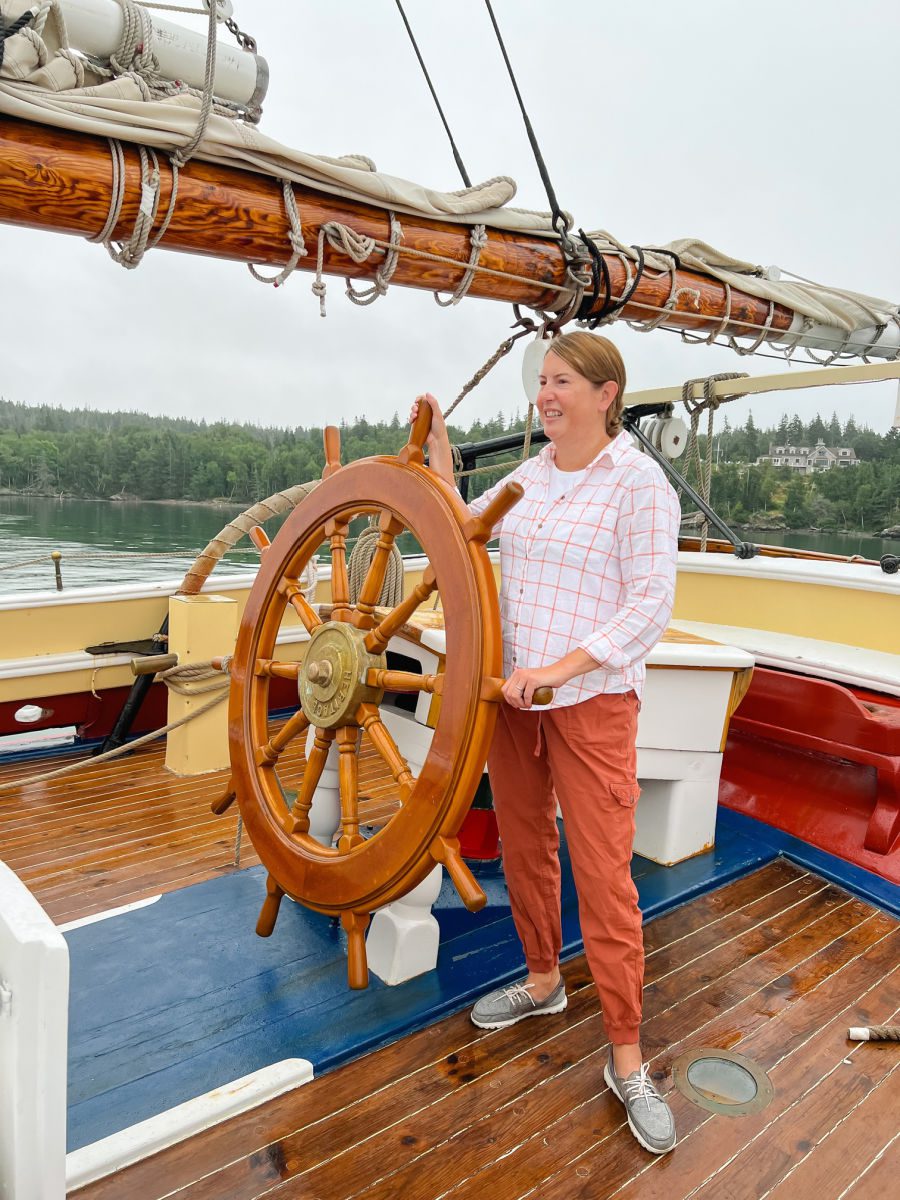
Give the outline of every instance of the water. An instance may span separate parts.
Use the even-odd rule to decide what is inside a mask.
[[[740,536],[755,543],[777,546],[788,546],[792,548],[847,556],[860,555],[865,558],[877,560],[887,553],[900,554],[900,539],[886,539],[854,533],[817,533],[797,531],[758,531],[743,529]]]
[[[49,557],[51,550],[61,550],[64,587],[181,578],[198,551],[243,507],[181,503],[95,502],[0,495],[0,594],[54,588],[54,569]],[[762,543],[878,559],[883,553],[900,551],[900,542],[854,534],[744,531],[744,536]],[[255,549],[247,547],[230,552],[219,569],[230,572],[253,571],[259,563]],[[403,553],[417,553],[419,547],[408,534],[398,541]],[[278,522],[274,520],[265,526],[273,538]]]
[[[201,549],[245,506],[177,503],[86,501],[0,495],[0,595],[55,588],[54,566],[48,555],[56,549],[62,553],[61,567],[64,588],[181,578]],[[255,571],[259,561],[258,552],[245,540],[225,557],[217,572],[237,573]],[[406,533],[397,542],[403,554],[419,553],[418,544]],[[266,523],[266,531],[273,539],[281,521],[276,518]],[[351,540],[365,524],[363,519],[351,525]],[[327,558],[325,546],[320,557]]]

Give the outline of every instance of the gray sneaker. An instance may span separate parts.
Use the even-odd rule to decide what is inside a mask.
[[[476,1026],[486,1029],[499,1029],[515,1023],[527,1017],[557,1014],[565,1010],[568,1005],[564,982],[562,978],[556,988],[542,1001],[535,1001],[531,994],[533,984],[518,983],[510,987],[496,990],[479,1000],[471,1011],[471,1020]]]
[[[663,1154],[671,1150],[676,1144],[676,1134],[673,1115],[668,1105],[651,1082],[649,1076],[649,1064],[643,1064],[640,1069],[623,1078],[616,1074],[611,1047],[604,1071],[604,1078],[610,1089],[625,1106],[629,1126],[634,1136],[645,1149],[655,1154]]]

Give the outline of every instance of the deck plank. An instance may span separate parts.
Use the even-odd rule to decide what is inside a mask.
[[[210,803],[224,792],[230,773],[228,769],[194,777],[176,777],[164,769],[164,745],[151,743],[119,759],[99,764],[88,758],[80,771],[32,785],[26,780],[74,761],[70,753],[0,764],[0,783],[21,781],[20,790],[0,793],[0,844],[3,860],[22,878],[54,921],[70,921],[235,871],[234,850],[237,825],[237,806],[218,818],[210,812]],[[360,811],[363,822],[382,823],[396,807],[396,787],[376,752],[365,743],[360,752]],[[281,759],[284,779],[296,778],[304,762],[302,740],[292,743]],[[242,839],[240,868],[257,865],[260,861],[248,839]]]
[[[396,1091],[386,1091],[399,1080],[404,1088],[421,1087],[427,1103],[431,1086],[443,1087],[455,1080],[455,1086],[468,1087],[447,1072],[443,1059],[453,1053],[466,1055],[487,1033],[474,1028],[464,1013],[396,1043],[368,1057],[354,1072],[337,1072],[328,1076],[328,1089],[309,1088],[273,1102],[269,1108],[256,1110],[238,1121],[224,1124],[167,1153],[167,1166],[177,1187],[215,1171],[224,1162],[265,1150],[267,1143],[275,1143],[338,1112],[342,1121],[357,1121],[360,1109],[367,1104],[366,1091],[376,1098],[376,1106],[404,1116],[410,1110],[399,1108]],[[784,891],[806,875],[802,869],[784,860],[776,860],[751,875],[732,882],[658,918],[644,928],[648,956],[703,929],[715,927],[725,916]],[[571,1002],[566,1019],[574,1019],[582,1008],[595,1012],[597,1000],[593,991],[582,993],[592,983],[582,958],[563,965]],[[130,1169],[138,1194],[155,1174],[154,1159]],[[490,1034],[499,1045],[506,1044],[508,1053],[521,1042],[521,1028]],[[366,1084],[360,1096],[359,1070],[365,1070]],[[428,1081],[429,1072],[435,1076],[436,1084]],[[302,1096],[302,1112],[295,1111]]]
[[[653,1161],[637,1147],[623,1123],[621,1106],[606,1092],[600,1073],[594,1073],[594,1098],[574,1114],[567,1113],[555,1124],[547,1123],[537,1136],[523,1142],[500,1164],[492,1165],[453,1191],[453,1200],[498,1193],[509,1170],[520,1170],[540,1179],[547,1196],[555,1194],[547,1180],[558,1170],[561,1158],[572,1165],[560,1178],[558,1195],[575,1194],[583,1185],[586,1195],[601,1195],[624,1185]],[[754,992],[730,1014],[697,1027],[651,1058],[652,1073],[658,1085],[667,1090],[672,1060],[684,1050],[699,1044],[735,1048],[756,1058],[749,1039],[768,1026],[776,1014],[763,992]],[[781,994],[783,1016],[792,1008],[807,1037],[843,1000],[849,975],[876,983],[892,965],[900,943],[900,932],[891,934],[890,945],[881,949],[864,969],[830,977],[806,1012],[795,1007],[805,997],[801,987]],[[706,1113],[669,1089],[681,1141],[708,1119]],[[684,1156],[676,1154],[666,1162],[666,1181],[676,1178],[670,1197],[687,1195],[691,1183],[679,1181],[678,1172]],[[736,1048],[732,1032],[733,1022],[751,1031]],[[854,980],[849,989],[856,995],[864,984]],[[664,1031],[657,1022],[654,1041],[661,1041]],[[850,956],[859,947],[857,943],[848,948]],[[886,941],[883,928],[877,932]],[[646,1052],[649,1039],[643,1038]],[[746,1020],[759,1014],[760,1019]]]
[[[835,1200],[872,1200],[872,1197],[889,1197],[896,1188],[897,1180],[900,1175],[900,1132],[897,1132],[883,1150],[873,1159],[871,1163],[843,1193],[838,1196]],[[824,1196],[816,1200],[828,1200]]]
[[[861,1051],[853,1058],[855,1070],[868,1071],[870,1058],[887,1052],[892,1063],[887,1074],[848,1115],[842,1115],[823,1139],[810,1145],[805,1128],[798,1149],[805,1143],[809,1145],[808,1153],[769,1194],[768,1200],[794,1200],[799,1196],[809,1196],[824,1200],[840,1196],[857,1179],[868,1164],[886,1149],[897,1135],[900,1110],[900,1062],[896,1048],[872,1044],[869,1053]]]
[[[572,1000],[566,1014],[552,1024],[530,1022],[488,1035],[473,1029],[463,1013],[384,1050],[78,1193],[78,1200],[171,1196],[184,1200],[324,1197],[423,1200],[492,1196],[492,1200],[604,1196],[619,1187],[632,1200],[658,1195],[677,1200],[705,1183],[711,1167],[692,1168],[696,1155],[675,1154],[651,1163],[623,1126],[622,1109],[602,1084],[603,1041],[595,993],[582,959],[565,965]],[[788,864],[772,865],[648,924],[648,986],[646,1031],[665,1085],[674,1054],[697,1040],[736,1047],[779,1074],[786,1106],[846,1053],[835,1037],[867,1003],[880,1008],[897,987],[898,922]],[[754,1134],[747,1122],[773,1120],[771,1109],[755,1118],[712,1118],[676,1092],[672,1097],[682,1137],[709,1140],[715,1170],[721,1163],[723,1123],[741,1151]],[[686,1170],[691,1179],[670,1186]]]

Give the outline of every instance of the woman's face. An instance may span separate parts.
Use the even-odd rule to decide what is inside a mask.
[[[536,403],[543,427],[549,439],[555,443],[564,442],[573,445],[595,441],[606,436],[606,412],[616,396],[617,384],[611,381],[597,386],[578,372],[551,350],[545,355],[540,376],[540,389],[537,396]]]

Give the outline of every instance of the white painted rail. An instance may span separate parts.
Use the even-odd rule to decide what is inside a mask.
[[[65,1193],[67,1038],[69,959],[66,941],[22,882],[4,863],[0,862],[0,1200],[63,1200]]]

